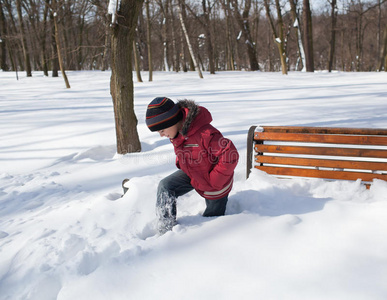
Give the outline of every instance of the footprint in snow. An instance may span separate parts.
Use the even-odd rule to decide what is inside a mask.
[[[110,193],[106,195],[105,198],[111,201],[115,201],[121,198],[122,194],[118,193]]]
[[[9,234],[3,231],[0,231],[0,239],[7,237]]]

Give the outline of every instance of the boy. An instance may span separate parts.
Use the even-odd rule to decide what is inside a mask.
[[[169,138],[175,149],[177,171],[160,181],[157,193],[157,215],[159,219],[159,233],[163,234],[168,231],[176,224],[176,199],[194,189],[206,200],[206,208],[202,216],[220,216],[225,214],[228,195],[232,187],[234,170],[237,164],[239,156],[235,147],[231,141],[223,137],[221,133],[211,125],[212,117],[209,111],[205,108],[197,105],[193,100],[182,100],[175,104],[171,99],[164,97],[157,97],[148,106],[146,114],[146,124],[151,131],[156,131],[163,137]]]

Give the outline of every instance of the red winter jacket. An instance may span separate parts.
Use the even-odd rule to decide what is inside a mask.
[[[176,157],[176,165],[191,178],[191,184],[200,195],[207,199],[214,200],[222,198],[230,192],[232,187],[234,170],[238,161],[239,155],[233,143],[228,139],[224,138],[220,132],[210,124],[212,117],[210,113],[206,108],[196,105],[194,101],[187,100],[183,100],[178,103],[183,112],[183,125],[182,129],[177,137],[171,140],[174,146]]]

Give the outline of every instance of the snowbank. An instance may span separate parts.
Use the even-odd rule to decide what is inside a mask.
[[[116,154],[113,110],[109,90],[109,72],[67,72],[73,88],[66,90],[60,78],[46,78],[35,72],[32,78],[22,77],[17,82],[12,73],[2,72],[0,76],[0,161],[0,299],[70,300],[75,299],[237,299],[345,299],[384,300],[387,296],[387,218],[387,182],[377,181],[368,191],[358,182],[329,182],[321,180],[280,180],[255,170],[247,181],[244,177],[245,169],[246,134],[250,125],[285,125],[367,127],[387,127],[386,85],[387,73],[291,73],[287,76],[272,73],[250,72],[223,72],[200,79],[196,73],[154,73],[154,82],[135,83],[135,107],[143,152],[122,156]],[[226,216],[217,218],[203,218],[204,202],[194,191],[178,201],[178,226],[160,238],[155,235],[155,193],[159,180],[175,170],[173,150],[168,141],[149,131],[144,122],[145,106],[155,97],[164,95],[176,100],[184,97],[196,100],[212,112],[215,125],[237,145],[241,158],[235,174],[235,185],[229,199]],[[130,178],[128,194],[121,198],[121,180],[126,177]]]

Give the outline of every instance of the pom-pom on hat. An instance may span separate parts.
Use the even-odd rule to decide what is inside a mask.
[[[151,101],[147,108],[146,117],[146,123],[148,127],[151,131],[158,131],[172,126],[179,122],[183,117],[183,115],[178,105],[174,103],[171,99],[164,97],[157,97]]]

